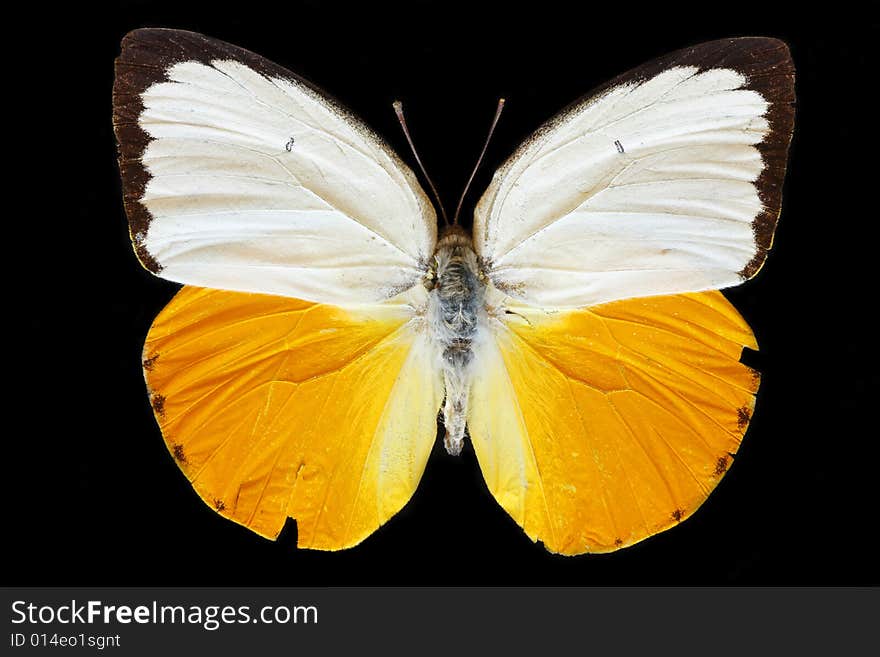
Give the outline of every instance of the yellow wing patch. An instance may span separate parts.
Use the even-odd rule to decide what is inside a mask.
[[[541,540],[551,551],[567,554],[610,551],[632,544],[678,523],[696,510],[727,471],[751,417],[759,379],[756,372],[738,361],[743,347],[758,348],[749,326],[719,291],[624,300],[590,308],[550,314],[527,307],[515,307],[504,321],[493,321],[494,339],[489,341],[476,370],[469,415],[470,435],[488,487],[496,498],[533,540]]]
[[[299,547],[334,550],[358,544],[405,505],[417,487],[436,436],[436,417],[443,395],[442,381],[434,369],[428,344],[406,305],[384,305],[352,310],[279,297],[184,287],[155,320],[144,347],[144,370],[155,414],[170,451],[202,499],[224,516],[270,539],[278,536],[288,516],[297,519]]]

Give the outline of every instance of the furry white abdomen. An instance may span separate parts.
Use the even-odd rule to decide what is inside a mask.
[[[468,399],[472,377],[474,346],[479,343],[480,334],[487,330],[487,317],[484,298],[486,287],[485,281],[480,271],[470,238],[459,227],[452,227],[439,243],[424,284],[429,291],[428,318],[444,378],[446,395],[443,410],[446,433],[444,444],[448,452],[454,456],[460,453],[465,435]]]

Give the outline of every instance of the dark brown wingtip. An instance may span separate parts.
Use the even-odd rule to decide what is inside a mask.
[[[772,246],[781,211],[783,186],[794,125],[795,111],[795,68],[788,46],[781,40],[769,38],[750,38],[747,42],[755,44],[749,65],[743,65],[742,72],[747,80],[747,87],[758,92],[769,104],[766,116],[769,126],[769,132],[763,141],[755,146],[761,154],[764,167],[755,184],[764,209],[752,223],[756,253],[746,266],[740,271],[741,278],[746,281],[756,275],[763,265]]]
[[[112,121],[117,146],[118,164],[122,181],[123,202],[129,224],[129,230],[135,252],[142,265],[154,274],[162,269],[142,243],[148,230],[152,217],[146,207],[140,202],[151,176],[142,163],[141,159],[151,139],[138,123],[138,117],[144,110],[142,94],[149,86],[165,77],[164,68],[144,60],[143,55],[136,52],[140,38],[146,30],[136,30],[126,34],[122,41],[120,54],[115,61],[115,74],[112,95]]]
[[[124,205],[127,216],[133,248],[141,264],[152,273],[161,274],[162,266],[147,249],[144,242],[153,218],[141,201],[151,176],[141,160],[152,138],[139,126],[138,119],[144,110],[143,94],[151,85],[167,80],[168,69],[181,61],[196,61],[207,64],[217,59],[236,59],[265,75],[293,78],[293,74],[255,54],[227,43],[189,31],[161,28],[140,28],[127,33],[121,41],[121,51],[115,62],[115,75],[112,93],[112,119],[116,139]]]
[[[699,45],[696,50],[717,45],[718,53],[714,67],[728,67],[740,73],[747,79],[744,87],[758,92],[769,104],[765,115],[770,129],[763,141],[756,145],[765,166],[754,183],[764,210],[751,222],[756,253],[739,273],[743,281],[753,278],[761,269],[773,244],[782,204],[782,192],[788,158],[788,153],[793,133],[795,113],[795,66],[788,46],[784,41],[771,37],[740,37]]]

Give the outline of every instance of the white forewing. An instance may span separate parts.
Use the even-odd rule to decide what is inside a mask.
[[[756,240],[755,222],[767,209],[759,193],[758,180],[766,166],[758,147],[772,130],[767,116],[770,103],[737,69],[672,66],[646,78],[621,82],[568,111],[545,126],[499,170],[475,210],[475,245],[497,287],[530,304],[549,307],[579,307],[625,298],[716,289],[738,284],[766,247]]]
[[[411,172],[366,128],[294,76],[275,76],[220,54],[217,59],[180,61],[166,66],[161,77],[140,92],[137,125],[148,138],[139,160],[147,176],[138,201],[150,215],[139,225],[132,220],[132,235],[144,263],[165,279],[201,286],[282,295],[337,304],[377,301],[394,295],[418,282],[436,241],[436,219],[432,208]],[[164,31],[147,31],[150,38]]]

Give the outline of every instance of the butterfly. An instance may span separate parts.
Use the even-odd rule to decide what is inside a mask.
[[[544,124],[500,166],[474,209],[472,233],[453,221],[438,229],[437,212],[411,169],[370,128],[314,85],[254,53],[193,32],[142,28],[125,36],[116,65],[112,107],[125,205],[135,254],[149,272],[184,285],[154,321],[144,345],[143,367],[152,407],[171,454],[200,497],[217,512],[265,537],[276,538],[289,517],[297,521],[299,547],[332,551],[357,545],[398,512],[415,493],[442,421],[446,451],[458,455],[468,436],[489,491],[530,538],[555,553],[611,552],[675,526],[697,510],[730,467],[752,415],[760,374],[739,361],[744,347],[758,349],[752,329],[719,291],[754,277],[772,246],[794,117],[794,67],[786,44],[771,38],[737,38],[703,43],[654,60],[607,83]]]

